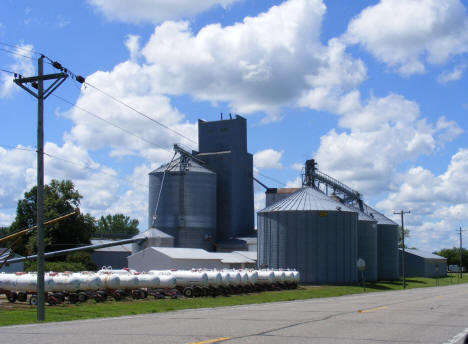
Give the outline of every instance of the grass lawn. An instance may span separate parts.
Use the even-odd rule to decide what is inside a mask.
[[[302,286],[296,290],[290,290],[255,293],[246,295],[220,296],[215,298],[207,297],[188,299],[172,299],[154,300],[150,298],[146,300],[108,301],[104,303],[97,303],[93,300],[80,304],[65,304],[53,306],[46,306],[46,321],[63,321],[104,317],[113,317],[139,314],[164,312],[176,310],[228,306],[259,303],[283,301],[339,296],[359,293],[363,293],[363,287],[358,285],[344,286],[324,286]],[[7,302],[0,302],[0,326],[32,323],[36,323],[36,308],[27,304],[11,304]],[[402,289],[402,281],[388,281],[390,282],[367,283],[366,292],[375,292]],[[406,278],[407,288],[415,288],[436,286],[436,280],[431,278]],[[440,286],[461,283],[468,283],[468,275],[460,281],[456,274],[451,274],[447,277],[438,280]]]

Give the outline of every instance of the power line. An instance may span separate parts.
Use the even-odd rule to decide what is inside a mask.
[[[16,45],[3,42],[0,42],[0,45],[6,46],[17,49],[22,50],[26,52],[31,52],[38,55],[43,55],[43,54],[32,49],[28,49],[24,47]]]
[[[166,129],[191,142],[196,144],[196,141],[195,141],[179,132],[158,121],[133,107],[124,102],[108,93],[89,83],[90,82],[85,82],[86,85],[96,90],[109,97],[118,103],[130,109],[140,115],[161,126]]]
[[[75,74],[68,69],[63,67],[59,62],[53,60],[47,56],[41,53],[32,50],[30,50],[36,54],[39,54],[45,57],[49,64],[65,73],[66,73],[79,83],[90,87],[105,95],[120,104],[135,112],[141,116],[168,130],[181,137],[195,144],[196,144],[196,141],[177,131],[137,109],[114,96],[102,90],[96,86],[85,81],[83,77]],[[22,56],[27,58],[34,59],[34,58],[14,52],[10,50],[0,48],[2,50],[11,54]],[[6,43],[0,42],[0,44],[10,47],[26,50],[26,49],[21,47]]]
[[[134,133],[133,132],[118,125],[105,119],[98,115],[75,104],[70,101],[69,101],[62,97],[55,94],[52,94],[52,95],[66,103],[94,117],[99,119],[104,122],[121,130],[128,134],[133,136],[149,144],[157,147],[164,150],[172,153],[172,151],[161,145],[150,141]]]
[[[0,69],[0,71],[10,74],[14,75],[17,74],[19,74],[5,69]]]
[[[33,60],[37,60],[33,57],[22,54],[6,49],[0,48],[0,51],[3,51],[9,53],[9,54],[18,56],[26,58]]]
[[[82,167],[89,170],[97,171],[103,174],[108,175],[112,177],[116,177],[114,174],[106,172],[97,168],[93,167],[86,163],[74,161],[57,156],[46,152],[43,154],[53,159],[62,161],[63,162],[73,165]],[[36,150],[31,148],[21,147],[17,147],[9,145],[4,144],[0,144],[1,147],[9,148],[12,149],[32,152],[36,152]],[[142,186],[149,189],[149,185],[136,182],[130,182],[125,180],[121,178],[117,178],[118,180],[128,184],[134,184]]]
[[[263,176],[263,177],[268,179],[274,182],[283,186],[286,186],[286,184],[273,178],[266,175],[260,172],[256,172],[259,173],[257,174]]]

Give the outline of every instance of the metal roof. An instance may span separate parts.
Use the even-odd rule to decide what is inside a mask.
[[[365,213],[359,209],[355,208],[352,208],[355,209],[358,213],[358,221],[375,222],[377,222],[377,219]]]
[[[436,255],[431,253],[422,251],[415,249],[405,249],[405,252],[410,254],[418,256],[425,259],[429,259],[446,260],[446,258],[441,256]],[[399,250],[402,251],[401,247]]]
[[[165,171],[174,172],[179,172],[181,171],[181,160],[182,159],[178,158],[167,164],[162,165],[158,168],[150,173],[151,174],[161,173]],[[186,173],[188,171],[193,172],[208,173],[215,174],[212,171],[204,167],[195,161],[189,158],[186,166],[182,168]]]
[[[332,199],[326,195],[312,187],[303,187],[289,196],[263,209],[259,213],[290,211],[335,211],[352,212],[356,213],[357,211],[346,206]]]
[[[162,247],[152,247],[150,248],[169,257],[173,259],[192,259],[215,260],[219,260],[220,258],[207,251],[202,249],[192,248],[184,248]]]
[[[233,252],[244,256],[251,260],[256,261],[257,261],[257,252],[255,251],[235,251]]]
[[[174,237],[154,227],[152,227],[147,230],[143,232],[141,232],[133,237],[134,238],[172,238]]]
[[[248,244],[257,244],[257,238],[256,236],[254,237],[236,237],[235,239],[243,240],[244,241]]]
[[[231,252],[227,253],[223,252],[213,252],[215,253],[211,253],[219,258],[220,258],[222,263],[231,264],[256,263],[255,262],[255,261],[251,259],[250,259],[244,255],[240,254],[237,252]]]
[[[381,213],[373,208],[366,204],[364,204],[364,212],[369,215],[377,221],[377,224],[392,225],[397,225],[398,227],[398,224]]]
[[[11,257],[9,257],[12,251],[12,249],[8,248],[8,249],[0,247],[0,253],[5,252],[1,255],[0,256],[0,262],[1,262],[8,257],[11,259],[15,257],[24,257],[14,253],[13,253]]]
[[[123,244],[125,245],[120,245],[102,248],[96,249],[94,249],[94,251],[99,252],[126,252],[131,253],[132,251],[132,244]],[[96,245],[110,243],[114,242],[116,240],[108,240],[92,239],[91,242],[92,245]]]

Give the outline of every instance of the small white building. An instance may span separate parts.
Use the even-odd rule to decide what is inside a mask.
[[[233,268],[237,269],[244,268],[254,268],[256,264],[256,260],[251,259],[241,253],[246,253],[252,251],[233,251],[235,252],[224,253],[226,252],[220,253],[222,252],[215,252],[214,254],[220,258],[224,268],[230,269]],[[257,252],[252,252],[255,253]]]
[[[198,268],[221,269],[224,267],[220,258],[212,253],[202,249],[188,248],[158,247],[148,247],[148,248],[133,254],[128,257],[128,268],[140,271],[176,269],[186,270],[187,269]]]
[[[178,269],[206,268],[208,269],[253,268],[256,264],[256,252],[249,251],[219,252],[209,252],[202,249],[188,248],[158,247],[149,247],[133,254],[128,257],[128,268],[140,271]]]

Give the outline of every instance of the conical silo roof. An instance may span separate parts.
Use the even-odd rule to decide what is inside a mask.
[[[133,238],[172,238],[174,237],[154,227],[150,227],[149,229],[134,236]]]
[[[358,213],[358,221],[374,222],[378,222],[377,219],[371,216],[360,210],[361,209],[354,208]]]
[[[352,212],[356,213],[357,211],[338,202],[330,198],[326,195],[312,187],[303,187],[286,198],[279,201],[258,212],[260,213],[290,211],[337,211]]]
[[[173,172],[188,171],[193,172],[210,173],[214,174],[214,172],[206,168],[197,162],[192,159],[188,159],[188,160],[185,164],[182,159],[178,158],[167,164],[162,165],[149,174],[163,173],[164,171]]]
[[[398,224],[381,213],[373,208],[366,204],[364,204],[364,212],[371,217],[377,221],[377,224],[390,225],[394,225],[398,226]]]

